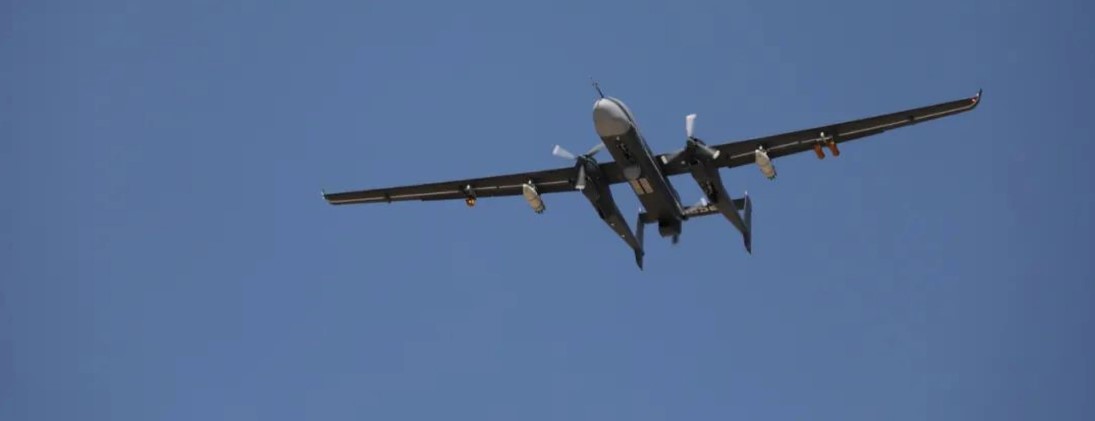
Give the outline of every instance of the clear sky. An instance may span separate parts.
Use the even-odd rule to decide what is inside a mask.
[[[0,5],[0,246],[0,420],[662,420],[799,419],[840,420],[1095,419],[1095,275],[1093,236],[1093,3],[1088,1],[603,1],[599,2],[127,1],[7,1]],[[745,254],[736,230],[719,216],[689,221],[678,246],[649,234],[644,272],[578,192],[546,196],[547,212],[536,216],[521,198],[486,199],[470,210],[461,201],[331,207],[319,193],[570,166],[550,153],[555,143],[579,152],[594,145],[591,76],[632,108],[653,149],[666,152],[684,144],[684,115],[698,112],[697,136],[720,143],[967,97],[984,88],[984,103],[975,111],[845,144],[840,157],[819,161],[809,153],[776,160],[779,178],[768,182],[754,166],[722,171],[735,196],[747,189],[754,200],[754,255]],[[632,221],[640,205],[628,188],[614,188],[623,213]],[[689,176],[673,178],[686,203],[700,196]]]

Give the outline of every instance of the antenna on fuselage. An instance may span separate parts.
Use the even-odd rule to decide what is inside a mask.
[[[597,81],[595,81],[591,76],[590,78],[591,82],[593,86],[601,98],[604,98],[605,96],[601,90]]]

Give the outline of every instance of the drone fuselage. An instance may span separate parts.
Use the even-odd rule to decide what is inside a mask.
[[[680,203],[679,195],[666,175],[662,171],[639,129],[635,119],[628,108],[619,100],[608,96],[597,100],[594,105],[593,112],[594,126],[598,135],[613,158],[621,167],[628,184],[634,192],[643,207],[646,219],[651,222],[658,221],[660,235],[664,237],[679,235],[683,213],[683,208]]]

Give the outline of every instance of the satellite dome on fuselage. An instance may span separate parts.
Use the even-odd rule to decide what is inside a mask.
[[[633,127],[634,123],[629,109],[620,101],[614,98],[608,97],[597,99],[594,105],[593,112],[593,118],[596,131],[600,137],[606,137],[619,136],[625,134]]]

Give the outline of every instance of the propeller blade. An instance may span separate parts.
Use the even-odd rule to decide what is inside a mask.
[[[693,138],[694,123],[697,115],[693,113],[686,116],[686,134],[688,138]]]
[[[578,178],[574,187],[578,190],[584,190],[586,183],[585,165],[580,163],[578,170]]]
[[[668,163],[676,161],[686,150],[687,149],[681,149],[676,151],[675,151],[669,155],[663,157],[663,163],[669,164]]]
[[[720,151],[704,144],[700,143],[696,143],[696,146],[703,150],[711,159],[717,159],[720,154]]]
[[[555,146],[552,153],[556,156],[567,159],[573,159],[578,158],[574,154],[565,149],[558,145]]]
[[[605,146],[604,144],[599,142],[590,149],[585,155],[586,156],[592,156],[602,150]]]
[[[575,188],[578,190],[584,190],[586,186],[586,171],[585,167],[586,163],[592,161],[592,156],[605,147],[604,143],[596,143],[585,155],[577,156],[560,146],[556,144],[553,150],[553,154],[559,157],[576,160],[576,164],[578,168],[578,174],[575,183]]]

